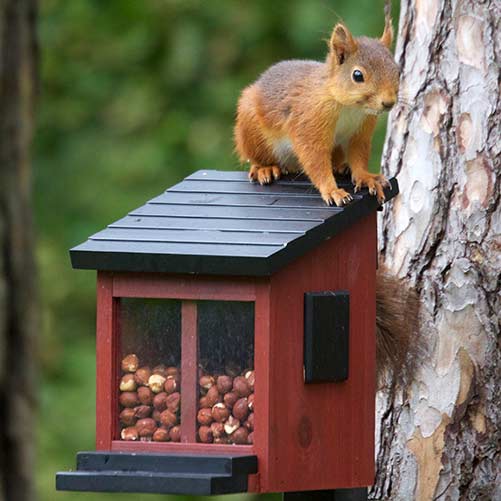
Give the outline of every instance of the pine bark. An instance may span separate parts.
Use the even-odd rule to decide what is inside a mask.
[[[500,137],[501,111],[499,89],[501,54],[501,5],[498,0],[402,0],[396,58],[400,65],[402,102],[391,114],[384,156],[384,168],[387,175],[398,177],[401,193],[381,219],[380,246],[383,263],[401,278],[405,278],[418,290],[422,302],[421,325],[428,350],[427,360],[420,368],[413,384],[405,392],[378,394],[377,477],[371,496],[376,499],[416,500],[488,500],[501,499],[500,456],[501,420],[499,335],[501,222],[500,212]]]
[[[36,317],[35,269],[33,250],[33,236],[31,210],[30,146],[33,126],[33,108],[36,85],[36,67],[37,55],[35,30],[36,0],[0,0],[0,500],[11,500],[22,501],[35,499],[34,488],[35,404],[34,389]]]

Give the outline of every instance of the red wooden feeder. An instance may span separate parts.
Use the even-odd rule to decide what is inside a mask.
[[[57,489],[65,490],[213,494],[233,492],[298,492],[362,487],[373,484],[374,465],[376,211],[377,201],[365,191],[354,195],[354,201],[344,208],[327,207],[306,179],[285,179],[265,188],[248,182],[244,172],[199,171],[70,251],[74,268],[97,269],[97,414],[96,451],[77,454],[77,471],[57,473]],[[393,178],[386,199],[396,196],[399,186]],[[338,180],[342,188],[353,190],[348,181]]]

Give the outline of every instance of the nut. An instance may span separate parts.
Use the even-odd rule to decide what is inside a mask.
[[[215,379],[211,376],[207,375],[204,375],[200,377],[199,382],[200,390],[202,393],[206,393],[215,383]]]
[[[214,439],[214,443],[217,444],[229,444],[230,442],[228,437],[226,436],[221,436],[223,437],[216,438]]]
[[[152,437],[153,441],[160,442],[165,442],[169,441],[170,437],[169,436],[169,432],[166,428],[160,427],[155,430]]]
[[[135,416],[135,410],[132,408],[126,408],[121,411],[121,412],[119,416],[120,420],[121,423],[126,426],[134,426],[137,420]]]
[[[249,432],[248,439],[247,443],[252,445],[254,443],[253,438],[253,432],[251,432],[250,434]]]
[[[218,422],[225,422],[228,418],[230,416],[230,412],[226,405],[222,403],[216,403],[212,408],[211,413],[214,420]]]
[[[155,409],[161,412],[165,410],[167,407],[167,393],[163,392],[156,394],[153,399],[153,405]]]
[[[213,419],[210,408],[203,408],[198,411],[197,418],[198,423],[202,425],[210,425]]]
[[[151,437],[157,428],[156,421],[151,418],[145,418],[137,421],[136,428],[140,437]]]
[[[134,378],[134,374],[130,373],[125,375],[121,378],[121,379],[119,387],[120,391],[135,391],[137,386],[135,381]]]
[[[234,416],[229,416],[225,424],[224,425],[225,432],[229,435],[230,435],[236,431],[240,426],[240,421],[233,417]]]
[[[254,413],[250,413],[247,419],[244,423],[243,425],[250,431],[253,431],[254,429]]]
[[[249,413],[248,402],[247,398],[240,398],[234,405],[232,411],[234,417],[241,421],[244,421],[247,417]]]
[[[150,388],[144,386],[140,386],[137,391],[139,401],[144,405],[152,405],[153,403],[153,397],[154,395]]]
[[[134,441],[138,440],[139,436],[138,431],[135,426],[130,426],[132,427],[128,427],[121,430],[121,439],[123,440],[130,441]]]
[[[198,433],[200,440],[203,443],[212,443],[213,441],[213,435],[210,427],[204,425],[199,427]]]
[[[167,396],[166,401],[167,409],[174,413],[176,413],[179,411],[181,396],[179,392],[175,392],[170,395]]]
[[[207,398],[204,396],[199,399],[199,408],[209,407],[208,403],[207,402]]]
[[[161,413],[160,416],[160,420],[161,424],[168,428],[173,426],[177,424],[177,416],[169,410],[167,409]]]
[[[154,409],[151,416],[157,423],[159,423],[161,422],[160,418],[161,412],[155,409]]]
[[[175,426],[171,428],[169,432],[169,436],[172,442],[180,442],[181,436],[181,430],[180,426]]]
[[[134,375],[135,381],[137,385],[141,386],[147,386],[148,384],[149,377],[151,376],[151,371],[149,367],[140,367],[142,368],[138,368]]]
[[[250,370],[246,372],[244,377],[247,381],[252,392],[254,391],[255,381],[255,372],[254,370]]]
[[[119,401],[122,406],[130,408],[135,407],[140,404],[138,397],[138,393],[134,392],[122,392],[119,397]]]
[[[248,402],[249,410],[252,411],[254,410],[254,393],[251,393],[248,398]]]
[[[216,403],[221,402],[222,399],[218,391],[218,389],[214,384],[207,392],[206,396],[206,400],[207,406],[211,407],[215,405]]]
[[[224,426],[222,423],[217,422],[213,422],[210,427],[214,439],[220,438],[225,435]]]
[[[148,384],[151,390],[155,393],[160,393],[163,389],[166,378],[163,376],[159,374],[152,374],[148,380]]]
[[[229,440],[235,444],[240,445],[247,444],[248,442],[248,436],[249,434],[247,429],[243,427],[241,427],[234,431],[231,435]]]
[[[123,358],[121,363],[121,367],[123,372],[128,372],[132,373],[136,371],[138,369],[139,365],[139,360],[136,354],[129,354]]]
[[[246,378],[242,376],[236,376],[233,382],[233,391],[239,395],[239,397],[247,397],[249,396],[251,392],[249,384]]]
[[[219,392],[219,393],[224,394],[223,395],[232,390],[233,386],[233,380],[230,376],[224,375],[222,375],[217,378],[217,388]]]
[[[236,393],[232,391],[225,394],[223,399],[226,406],[230,408],[234,407],[233,406],[239,398],[239,397]]]
[[[178,383],[175,376],[169,375],[171,376],[167,376],[164,386],[165,392],[169,394],[175,392],[178,386]]]
[[[164,377],[166,377],[166,366],[162,364],[159,364],[152,369],[152,374],[155,374],[160,375]]]
[[[149,406],[145,405],[141,405],[134,408],[135,413],[135,417],[138,419],[142,419],[150,417],[152,410],[153,409]]]

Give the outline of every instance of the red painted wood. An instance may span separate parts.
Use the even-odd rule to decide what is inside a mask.
[[[178,453],[196,453],[214,455],[228,453],[243,455],[250,455],[255,454],[254,446],[238,445],[207,444],[197,443],[190,444],[167,442],[137,442],[116,440],[112,442],[111,450],[121,452],[127,452]]]
[[[225,278],[160,274],[122,273],[115,275],[113,288],[113,292],[116,297],[170,298],[174,299],[197,300],[207,299],[216,300],[255,301],[254,279],[237,277],[233,278]]]
[[[267,448],[260,446],[260,436],[256,448],[265,457],[259,457],[260,486],[261,492],[274,492],[329,489],[372,485],[374,477],[375,344],[376,214],[364,219],[355,226],[323,244],[276,274],[271,278],[270,321],[269,409],[259,407],[256,416],[262,424],[262,411],[269,412]],[[346,289],[350,292],[350,361],[349,379],[342,383],[305,385],[303,381],[303,332],[304,292]]]
[[[196,442],[196,425],[198,384],[198,346],[197,323],[197,303],[193,301],[182,301],[182,308],[181,360],[181,372],[182,376],[181,383],[181,442],[192,443]]]
[[[97,315],[96,338],[96,450],[110,450],[112,438],[117,426],[118,400],[117,367],[116,368],[117,352],[116,340],[113,335],[113,323],[116,312],[116,303],[112,295],[113,281],[112,273],[99,272],[97,279]]]

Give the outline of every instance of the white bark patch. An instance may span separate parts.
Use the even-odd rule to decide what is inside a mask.
[[[438,8],[439,4],[438,0],[416,0],[415,6],[416,18],[416,38],[422,41],[431,35],[435,23],[437,18]]]
[[[474,67],[480,70],[485,70],[485,53],[483,36],[484,28],[484,21],[478,18],[468,15],[464,15],[458,18],[456,33],[456,43],[460,62]]]
[[[438,90],[427,93],[424,99],[424,108],[420,123],[423,130],[428,133],[433,135],[435,137],[439,135],[442,116],[447,111],[447,101]]]

